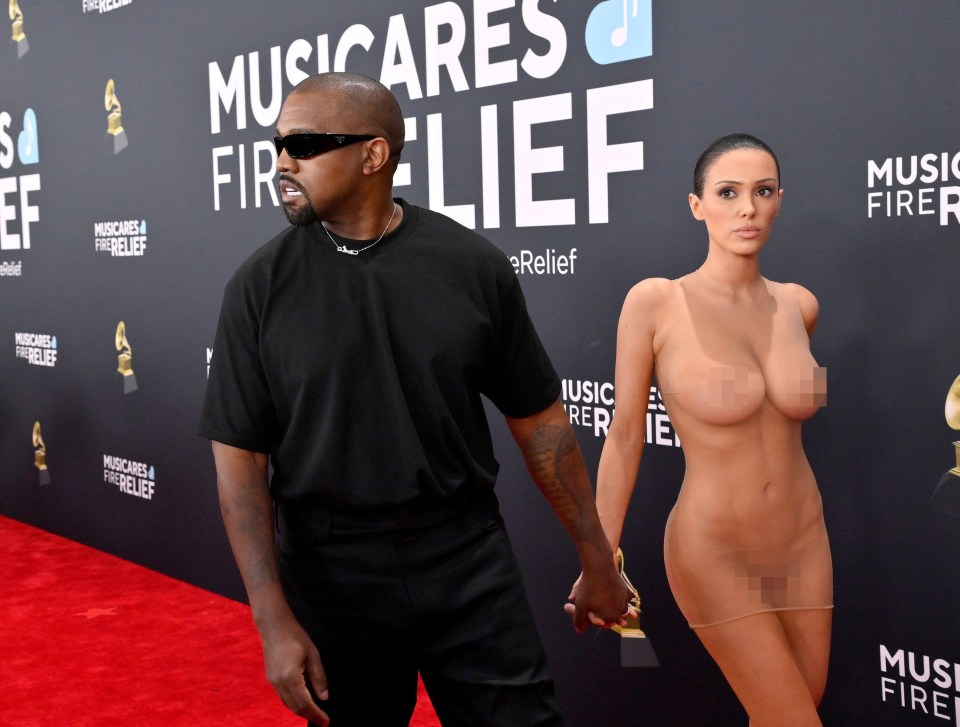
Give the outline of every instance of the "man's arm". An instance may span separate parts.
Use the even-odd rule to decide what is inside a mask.
[[[523,455],[531,476],[569,533],[576,547],[581,561],[582,575],[577,592],[573,616],[576,630],[583,633],[589,622],[605,626],[624,623],[623,615],[628,612],[629,591],[614,566],[612,551],[600,523],[591,486],[575,435],[559,399],[543,411],[530,417],[515,419],[507,417],[507,423]]]
[[[315,693],[322,699],[327,699],[327,682],[318,651],[291,611],[283,593],[276,562],[274,508],[268,487],[267,455],[234,447],[214,441],[212,446],[216,467],[221,512],[232,549],[247,591],[253,617],[261,638],[267,677],[286,706],[297,715],[324,726],[329,724],[329,718],[314,702],[306,686],[305,676],[309,678]]]

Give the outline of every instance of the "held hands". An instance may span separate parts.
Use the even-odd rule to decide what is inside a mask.
[[[610,567],[590,571],[584,570],[573,585],[564,611],[573,617],[574,626],[578,633],[583,633],[590,624],[602,628],[609,628],[616,625],[625,626],[628,618],[637,618],[638,614],[631,603],[632,592],[611,562]]]
[[[267,678],[287,708],[296,715],[324,727],[329,725],[329,718],[317,705],[307,687],[306,678],[319,700],[328,699],[327,681],[318,650],[292,614],[286,618],[272,622],[261,628],[261,636]]]

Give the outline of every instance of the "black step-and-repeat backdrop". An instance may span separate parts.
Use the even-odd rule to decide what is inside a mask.
[[[768,278],[801,282],[819,295],[822,315],[813,350],[830,372],[830,405],[805,426],[806,448],[821,486],[837,572],[834,644],[823,718],[828,725],[960,725],[960,477],[944,400],[960,369],[960,96],[960,7],[955,0],[758,3],[625,0],[284,1],[10,0],[10,30],[0,52],[0,512],[234,598],[243,594],[220,521],[209,444],[194,435],[223,285],[238,263],[286,224],[278,205],[271,134],[283,96],[306,74],[344,68],[378,77],[397,94],[406,115],[408,141],[396,180],[397,194],[482,231],[513,259],[543,338],[564,380],[563,397],[592,470],[614,411],[613,373],[617,316],[626,290],[642,277],[677,277],[699,266],[706,252],[705,229],[687,211],[693,162],[710,139],[734,130],[752,131],[779,151],[785,204],[762,264]],[[648,444],[624,540],[632,578],[644,595],[643,622],[660,666],[623,669],[588,637],[576,637],[560,607],[578,570],[574,550],[528,478],[502,423],[495,429],[504,470],[498,487],[567,714],[574,726],[743,724],[740,706],[672,602],[662,564],[662,529],[682,478],[683,451],[654,387],[650,394]]]

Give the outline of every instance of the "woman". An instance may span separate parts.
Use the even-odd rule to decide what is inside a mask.
[[[782,201],[777,158],[765,143],[747,134],[734,134],[717,139],[698,159],[689,204],[694,218],[704,221],[710,245],[702,267],[676,280],[646,279],[629,291],[619,320],[616,365],[616,413],[603,450],[598,475],[597,502],[603,526],[614,549],[618,546],[645,439],[645,417],[653,373],[685,452],[686,472],[676,505],[667,520],[664,555],[669,584],[682,612],[724,674],[749,715],[752,727],[820,724],[816,710],[825,689],[831,632],[832,564],[818,486],[802,449],[800,424],[825,404],[826,376],[810,353],[809,340],[817,320],[818,300],[802,286],[768,281],[760,275],[759,255],[767,241]]]

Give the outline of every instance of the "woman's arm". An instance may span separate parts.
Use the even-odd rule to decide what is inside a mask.
[[[654,337],[659,319],[672,291],[672,282],[664,279],[648,279],[636,284],[626,297],[618,324],[615,379],[615,413],[603,448],[598,471],[596,501],[601,524],[614,552],[619,545],[626,513],[636,480],[646,434],[646,418],[654,367]]]
[[[818,320],[819,310],[819,304],[817,298],[806,288],[798,284],[785,284],[785,286],[796,301],[799,308],[804,325],[807,332],[808,338],[812,338]]]

